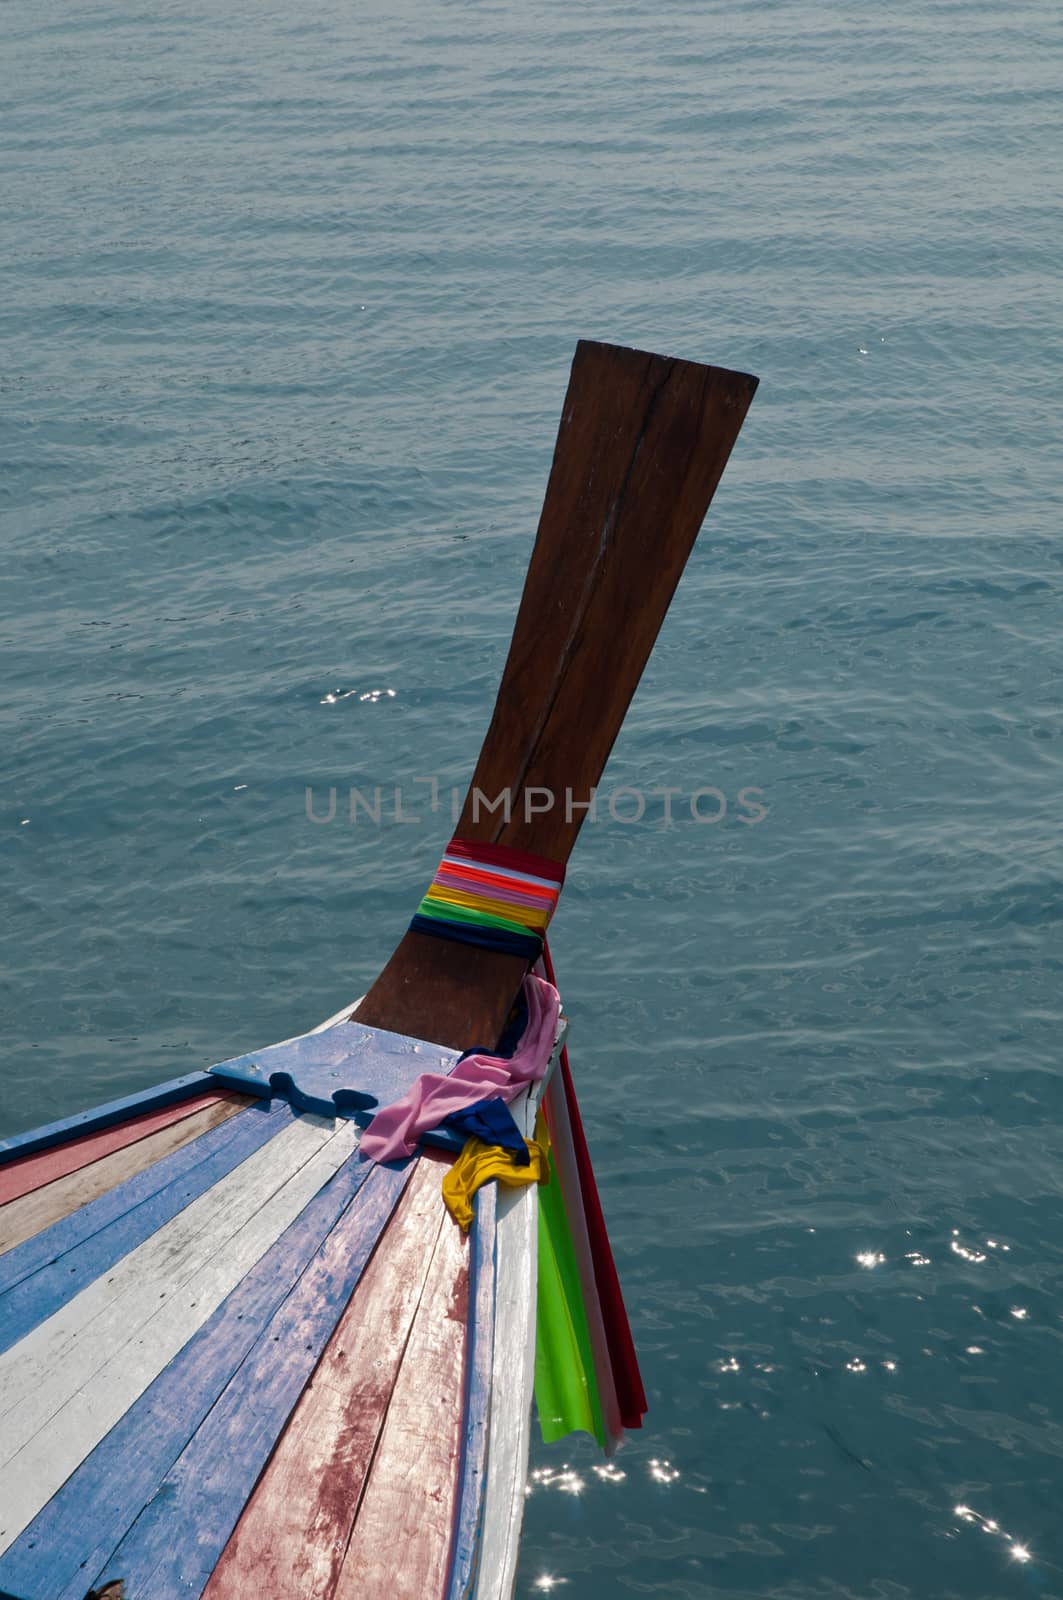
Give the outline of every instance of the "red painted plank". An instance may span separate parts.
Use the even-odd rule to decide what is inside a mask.
[[[420,1159],[403,1197],[287,1426],[204,1592],[203,1600],[293,1600],[331,1600],[406,1346],[442,1228],[452,1228],[439,1195],[446,1159],[428,1154]]]
[[[20,1244],[87,1204],[150,1167],[174,1150],[180,1150],[251,1104],[243,1094],[233,1094],[231,1101],[218,1101],[195,1112],[119,1150],[50,1183],[0,1207],[0,1255]]]
[[[469,1241],[448,1216],[443,1224],[370,1473],[332,1600],[363,1600],[366,1595],[386,1595],[389,1600],[440,1600],[444,1593],[455,1521],[464,1416],[464,1353],[469,1297]]]
[[[32,1154],[19,1157],[0,1168],[0,1206],[88,1165],[208,1106],[234,1097],[226,1091],[208,1091],[154,1111],[144,1112],[125,1121]]]
[[[226,1099],[218,1099],[181,1119],[64,1177],[59,1178],[0,1207],[0,1255],[27,1240],[154,1164],[171,1152],[188,1145],[215,1126],[227,1120],[252,1103],[247,1097],[234,1095]]]

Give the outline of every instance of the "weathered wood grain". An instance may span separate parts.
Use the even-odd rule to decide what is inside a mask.
[[[468,1600],[473,1588],[480,1551],[492,1392],[496,1280],[495,1233],[498,1184],[492,1183],[482,1187],[473,1199],[474,1217],[469,1236],[469,1306],[465,1345],[463,1420],[455,1513],[445,1600]]]
[[[335,1600],[364,1600],[365,1595],[384,1594],[391,1600],[441,1600],[447,1573],[455,1507],[462,1428],[463,1356],[468,1305],[469,1248],[467,1239],[448,1217],[441,1229],[353,1532],[334,1592]]]
[[[475,1600],[510,1600],[515,1582],[524,1506],[531,1427],[531,1404],[534,1386],[537,1274],[538,1194],[533,1187],[514,1190],[500,1189],[497,1196],[495,1235],[495,1321],[491,1379],[491,1407],[481,1541],[475,1588]],[[525,1137],[531,1137],[546,1080],[513,1101],[511,1111]]]
[[[459,1053],[385,1030],[371,1029],[348,1021],[224,1061],[211,1068],[211,1074],[229,1087],[269,1097],[270,1092],[282,1093],[295,1109],[331,1116],[338,1114],[357,1115],[361,1121],[402,1097],[422,1073],[448,1074],[457,1062]]]
[[[215,1097],[212,1103],[127,1145],[0,1207],[0,1256],[33,1237],[174,1152],[190,1145],[216,1126],[229,1120],[249,1104],[245,1096]]]
[[[462,838],[502,843],[566,862],[586,812],[582,807],[597,784],[755,390],[757,381],[748,375],[582,340],[575,354],[540,524],[497,702],[456,832]],[[522,960],[408,931],[356,1013],[359,1021],[464,1049],[499,1036],[524,971]],[[508,792],[511,812],[476,810],[477,790],[491,802]]]
[[[405,1180],[406,1171],[381,1168],[352,1156],[319,1191],[178,1354],[84,1460],[0,1560],[0,1583],[19,1593],[34,1594],[39,1586],[42,1550],[48,1553],[49,1600],[82,1600],[87,1584],[98,1576],[210,1412],[233,1375],[244,1369],[249,1355],[329,1237],[339,1218],[357,1206],[357,1244],[345,1235],[343,1257],[375,1240]],[[159,1594],[149,1588],[149,1600],[159,1600]]]
[[[192,1137],[180,1132],[180,1124],[151,1138],[165,1140],[180,1133],[179,1142],[172,1148],[163,1144],[163,1153],[140,1170],[136,1171],[48,1225],[46,1229],[0,1253],[0,1294],[7,1291],[133,1208],[147,1201],[162,1188],[209,1157],[218,1147],[234,1138],[241,1122],[232,1120],[248,1107],[240,1103],[232,1115]],[[253,1119],[264,1114],[256,1108]],[[207,1116],[213,1116],[217,1108],[211,1108]]]
[[[317,1119],[300,1118],[132,1253],[110,1274],[90,1285],[0,1360],[0,1551],[7,1546],[267,1250],[357,1145],[358,1129],[346,1121],[333,1128]]]
[[[97,1105],[0,1140],[0,1168],[27,1155],[70,1140],[80,1135],[124,1122],[141,1112],[185,1101],[202,1092],[214,1092],[217,1086],[205,1071],[199,1070],[103,1104]]]
[[[492,1362],[492,1398],[480,1552],[474,1592],[477,1600],[510,1600],[516,1575],[523,1515],[531,1430],[531,1403],[534,1385],[537,1267],[537,1195],[534,1189],[499,1191],[496,1224],[496,1293],[495,1338]]]
[[[259,1600],[331,1600],[441,1226],[450,1224],[441,1201],[440,1183],[447,1164],[431,1156],[416,1160],[410,1183],[323,1355],[204,1592],[203,1600],[242,1600],[252,1593]]]
[[[283,1428],[318,1361],[408,1178],[408,1165],[390,1167],[361,1163],[370,1175],[316,1252],[247,1356],[234,1372],[154,1495],[95,1581],[124,1578],[128,1600],[157,1600],[163,1596],[199,1595],[208,1581]]]
[[[88,1165],[224,1098],[224,1093],[219,1087],[181,1102],[141,1113],[105,1129],[79,1136],[40,1152],[16,1157],[0,1167],[0,1206]]]
[[[292,1122],[292,1112],[279,1100],[271,1109],[257,1108],[209,1133],[93,1203],[98,1215],[88,1218],[91,1206],[55,1225],[44,1239],[39,1235],[22,1247],[22,1254],[39,1257],[37,1268],[0,1292],[0,1353],[10,1348],[87,1285],[105,1273]],[[160,1169],[173,1173],[168,1183],[154,1182]],[[0,1263],[18,1266],[16,1250]]]

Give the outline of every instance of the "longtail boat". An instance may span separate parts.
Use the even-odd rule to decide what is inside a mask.
[[[565,1023],[544,937],[577,833],[757,384],[749,375],[584,341],[575,353],[542,514],[498,699],[454,839],[398,947],[367,994],[313,1031],[8,1140],[0,1148],[0,1594],[16,1600],[400,1600],[505,1600],[514,1589],[534,1390],[545,1439],[583,1428],[610,1452],[647,1409],[563,1043]]]

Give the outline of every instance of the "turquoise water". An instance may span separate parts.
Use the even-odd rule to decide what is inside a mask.
[[[2,1131],[9,1132],[310,1026],[367,986],[407,920],[448,834],[413,780],[467,781],[505,655],[576,337],[608,339],[756,371],[763,384],[602,786],[645,791],[645,817],[584,828],[555,930],[577,1079],[651,1397],[648,1424],[603,1476],[589,1446],[536,1447],[518,1595],[888,1600],[1063,1595],[1061,1347],[1063,1340],[1063,1087],[1059,1074],[1063,906],[1058,380],[1058,19],[1047,6],[903,0],[897,6],[530,4],[89,4],[10,0],[0,16],[5,64],[0,400],[4,528]],[[343,820],[349,787],[400,789],[415,824]],[[719,823],[692,821],[688,796],[711,786],[728,800]],[[306,820],[307,786],[323,811],[330,784],[342,795],[333,825]],[[743,788],[761,790],[762,821],[743,822]],[[678,788],[671,825],[650,789]]]

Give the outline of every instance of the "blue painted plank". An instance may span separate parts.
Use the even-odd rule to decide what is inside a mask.
[[[497,1186],[492,1183],[479,1190],[474,1199],[475,1212],[471,1235],[469,1306],[464,1379],[464,1430],[458,1472],[458,1490],[449,1574],[445,1592],[446,1600],[466,1600],[475,1584],[486,1478],[494,1344],[495,1285],[495,1234]]]
[[[298,1109],[333,1116],[340,1114],[365,1124],[382,1108],[403,1097],[422,1073],[450,1074],[460,1057],[460,1052],[381,1029],[345,1022],[319,1033],[310,1034],[226,1061],[211,1068],[212,1075],[227,1086],[255,1095],[282,1094]]]
[[[358,1202],[344,1215],[192,1438],[151,1501],[95,1582],[124,1578],[127,1600],[151,1600],[170,1593],[191,1597],[201,1593],[228,1540],[284,1426],[312,1373],[404,1188],[413,1164],[407,1161],[401,1169],[380,1166]]]
[[[242,1128],[249,1114],[257,1118],[270,1116],[272,1108],[269,1103],[253,1104],[180,1148],[171,1152],[147,1168],[0,1256],[0,1294],[68,1251],[130,1209],[148,1199],[170,1181],[188,1171]]]
[[[232,1378],[246,1372],[249,1353],[261,1344],[257,1372],[272,1361],[283,1374],[289,1359],[315,1362],[314,1351],[296,1351],[268,1326],[294,1292],[320,1303],[322,1321],[332,1328],[413,1167],[378,1166],[355,1156],[346,1162],[200,1330],[0,1558],[0,1582],[44,1599],[41,1583],[47,1580],[47,1600],[82,1600],[148,1504],[158,1515],[161,1486]],[[146,1586],[126,1585],[126,1600],[158,1600],[169,1591],[149,1580]],[[322,1249],[340,1217],[346,1219],[338,1265]],[[178,1520],[167,1536],[183,1551],[199,1530]],[[247,1424],[257,1413],[256,1395],[243,1395]],[[231,1464],[225,1453],[212,1469],[225,1480]],[[224,1542],[229,1532],[215,1526],[214,1539]],[[191,1600],[199,1589],[178,1589]],[[288,1413],[276,1420],[278,1432]],[[323,1283],[321,1261],[328,1263]]]
[[[293,1112],[281,1101],[273,1106],[246,1110],[107,1193],[0,1259],[0,1268],[25,1249],[38,1266],[0,1294],[0,1353],[10,1348],[88,1284],[106,1272],[293,1120]]]
[[[141,1112],[160,1108],[217,1086],[207,1071],[198,1071],[71,1116],[0,1141],[0,1165],[16,1157],[35,1153],[75,1137],[111,1126]]]

